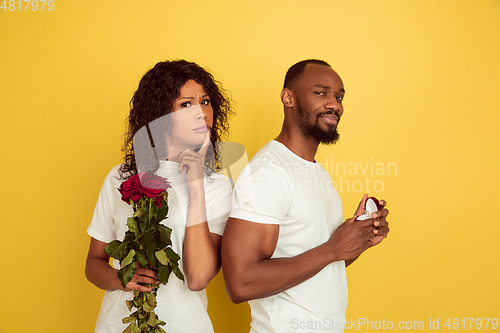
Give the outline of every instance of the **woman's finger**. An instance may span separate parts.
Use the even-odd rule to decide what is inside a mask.
[[[206,137],[202,145],[202,146],[198,152],[201,156],[205,157],[206,154],[210,143],[210,130],[208,130],[207,133]]]
[[[204,157],[200,155],[200,154],[188,149],[185,150],[185,151],[181,153],[179,160],[179,172],[185,171],[186,173],[192,168],[197,166],[198,164],[203,167],[204,165]]]

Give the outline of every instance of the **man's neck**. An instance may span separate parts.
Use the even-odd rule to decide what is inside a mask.
[[[311,137],[304,136],[303,133],[294,133],[293,136],[287,128],[285,124],[284,124],[281,132],[275,140],[281,143],[287,147],[291,151],[298,156],[306,160],[311,162],[315,162],[314,158],[318,148],[319,143]]]

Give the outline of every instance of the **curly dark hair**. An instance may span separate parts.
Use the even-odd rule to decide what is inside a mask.
[[[149,130],[148,124],[156,119],[173,112],[173,102],[180,94],[180,88],[189,80],[193,80],[202,85],[209,96],[213,111],[213,124],[211,130],[211,139],[214,150],[209,149],[206,155],[205,164],[208,175],[218,170],[218,154],[216,142],[226,139],[229,133],[229,119],[234,113],[231,105],[231,101],[221,83],[215,80],[211,74],[195,63],[184,60],[169,61],[159,62],[142,77],[137,90],[130,101],[130,113],[128,117],[128,124],[123,147],[124,161],[119,171],[122,179],[126,179],[138,172],[134,150],[134,137],[139,130],[145,127]],[[153,172],[157,170],[159,165],[157,161],[151,161],[149,171]]]

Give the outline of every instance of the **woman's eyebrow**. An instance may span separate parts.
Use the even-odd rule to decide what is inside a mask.
[[[194,99],[194,97],[181,97],[176,100],[189,99]]]
[[[194,97],[181,97],[176,100],[189,99],[194,99]],[[209,97],[209,95],[207,94],[203,95],[202,94],[202,98]]]

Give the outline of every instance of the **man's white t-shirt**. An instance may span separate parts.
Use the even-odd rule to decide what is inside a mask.
[[[188,289],[187,284],[178,279],[175,275],[171,274],[167,284],[159,287],[157,294],[157,306],[154,312],[167,324],[161,327],[169,333],[206,333],[213,332],[212,324],[207,313],[207,299],[205,290],[194,292]],[[121,200],[121,195],[118,190],[121,182],[118,171],[120,166],[116,166],[109,173],[105,179],[95,208],[92,220],[87,231],[90,236],[102,242],[109,243],[114,240],[123,240],[127,226],[127,218],[132,216],[133,210],[131,206]],[[169,211],[168,218],[161,222],[172,229],[172,248],[182,259],[186,217],[189,200],[189,191],[185,172],[179,173],[177,162],[161,161],[159,170],[155,173],[167,178],[173,187],[168,190],[169,195],[168,199]],[[215,173],[209,177],[205,177],[205,193],[207,217],[210,232],[222,235],[228,215],[231,209],[231,184],[229,179],[219,174]],[[129,324],[122,324],[122,319],[129,316],[131,312],[127,309],[126,300],[133,300],[133,292],[127,292],[117,290],[105,292],[95,329],[95,333],[121,333]],[[120,269],[119,261],[113,259],[113,267]],[[180,268],[183,272],[182,260],[179,260]]]
[[[233,207],[230,217],[261,223],[279,225],[279,236],[276,248],[272,258],[292,257],[301,254],[326,242],[334,231],[343,221],[341,201],[328,173],[320,164],[307,161],[297,156],[281,143],[272,140],[259,151],[242,172],[236,183],[233,194]],[[252,315],[251,333],[292,332],[314,332],[318,331],[343,332],[347,302],[347,282],[344,261],[337,261],[328,265],[317,274],[305,282],[273,296],[249,301]]]

